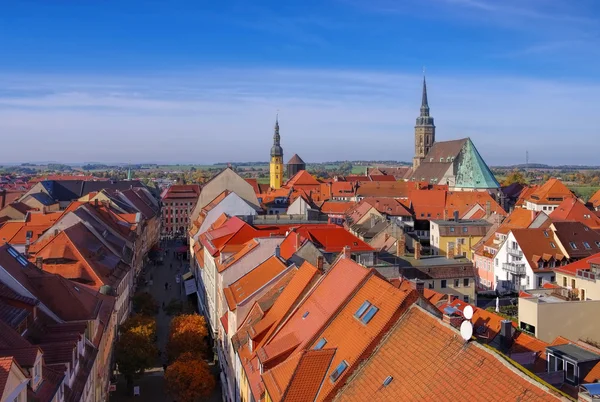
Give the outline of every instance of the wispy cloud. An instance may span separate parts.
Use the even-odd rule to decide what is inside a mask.
[[[66,161],[157,161],[206,163],[227,160],[267,160],[275,111],[279,108],[283,144],[286,155],[298,153],[307,161],[350,159],[391,159],[410,160],[412,154],[413,128],[419,105],[420,77],[412,75],[363,71],[259,69],[210,70],[130,77],[42,76],[0,76],[0,130],[3,134],[4,162],[12,162],[55,159]],[[596,135],[596,128],[580,116],[594,116],[599,85],[547,81],[515,77],[485,76],[429,77],[430,101],[440,140],[471,136],[484,157],[492,164],[521,162],[525,149],[529,150],[532,160],[550,163],[597,163],[594,147],[580,147]]]

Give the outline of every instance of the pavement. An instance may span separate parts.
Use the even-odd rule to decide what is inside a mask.
[[[175,401],[165,392],[163,365],[166,361],[166,346],[168,338],[170,324],[172,317],[166,314],[161,307],[156,317],[157,321],[157,345],[160,351],[156,361],[156,367],[149,370],[139,379],[134,382],[134,386],[139,386],[140,397],[129,396],[125,380],[119,376],[117,384],[117,391],[111,393],[110,402],[142,401],[146,402],[164,402]],[[182,243],[175,241],[169,241],[160,245],[166,254],[162,265],[149,264],[145,269],[145,277],[148,282],[147,286],[137,289],[141,291],[149,291],[155,298],[160,306],[167,305],[172,299],[187,301],[181,280],[179,285],[176,281],[176,275],[181,275],[188,271],[188,261],[176,259],[174,251]],[[202,401],[215,402],[222,401],[219,383],[218,365],[211,365],[217,384],[215,391],[209,398],[202,399]]]

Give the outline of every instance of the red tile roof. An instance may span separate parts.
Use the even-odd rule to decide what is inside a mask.
[[[483,210],[484,215],[485,213],[486,206],[489,202],[491,213],[495,213],[506,217],[506,212],[488,192],[468,191],[449,191],[446,196],[445,215],[448,219],[453,218],[454,212],[458,212],[459,218],[463,218],[474,206],[479,205]],[[473,219],[476,217],[468,217]]]
[[[528,228],[526,229],[512,229],[511,231],[523,253],[525,259],[528,261],[534,272],[551,272],[547,269],[538,269],[537,267],[540,260],[548,261],[552,258],[557,261],[563,261],[566,257],[558,246],[558,241],[555,237],[555,233],[551,229],[534,228]]]
[[[367,203],[376,209],[379,213],[384,214],[391,216],[401,216],[408,217],[412,216],[411,212],[398,200],[390,198],[378,197],[365,197],[361,202]]]
[[[600,208],[600,189],[592,195],[588,201],[588,203],[592,205],[593,207],[597,209]]]
[[[317,189],[320,187],[321,183],[309,173],[304,170],[302,170],[297,173],[285,183],[283,187],[288,188],[288,189],[293,187],[297,188],[310,189]]]
[[[224,294],[230,311],[234,311],[238,305],[253,295],[258,290],[278,277],[287,267],[279,257],[272,256],[229,286],[223,289]]]
[[[172,185],[163,191],[160,198],[164,201],[184,199],[198,199],[200,192],[200,186],[196,184],[189,185]]]
[[[335,401],[402,400],[461,400],[480,401],[493,399],[504,400],[555,401],[561,400],[558,393],[528,378],[507,362],[499,355],[475,342],[465,343],[456,330],[414,304],[407,313],[401,318],[368,361],[360,367],[337,396]],[[384,382],[389,376],[391,381],[385,386]]]
[[[549,216],[554,221],[578,221],[593,229],[600,229],[600,218],[596,215],[581,202],[576,198],[566,198]]]
[[[355,202],[333,201],[325,201],[321,206],[321,212],[327,214],[342,214],[346,213],[349,209],[354,207],[356,204]]]
[[[590,270],[592,263],[600,265],[600,253],[598,253],[574,262],[567,265],[554,268],[554,271],[560,273],[575,276],[578,270]]]
[[[444,217],[444,213],[446,202],[446,190],[419,190],[415,189],[410,191],[408,198],[409,200],[409,204],[415,215],[415,219],[425,220],[451,218],[449,217]]]

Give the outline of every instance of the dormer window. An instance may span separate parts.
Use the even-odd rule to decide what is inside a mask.
[[[41,381],[42,377],[42,363],[41,356],[35,363],[34,365],[32,379],[32,389],[35,391]]]
[[[321,349],[326,345],[327,341],[325,338],[321,338],[316,345],[315,344],[314,350],[319,350]]]
[[[348,363],[344,360],[336,367],[335,371],[331,374],[330,379],[333,382],[337,381],[339,378],[347,368],[348,367]]]
[[[577,245],[573,242],[571,242],[569,243],[571,247],[573,250],[577,250]]]
[[[587,242],[583,242],[584,248],[588,250],[592,249],[591,248],[589,243]]]

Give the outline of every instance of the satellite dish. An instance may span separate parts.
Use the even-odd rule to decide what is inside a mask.
[[[470,320],[473,316],[474,311],[473,310],[472,306],[468,305],[464,308],[463,313],[463,315],[465,319]]]
[[[468,342],[471,338],[473,334],[473,327],[470,321],[463,321],[461,325],[460,330],[461,336],[465,342]]]

